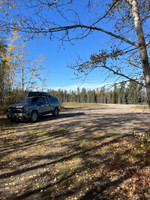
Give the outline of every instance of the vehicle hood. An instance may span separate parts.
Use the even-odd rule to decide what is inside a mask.
[[[25,103],[16,103],[18,104],[13,104],[7,107],[10,108],[23,108],[29,106],[29,104]]]

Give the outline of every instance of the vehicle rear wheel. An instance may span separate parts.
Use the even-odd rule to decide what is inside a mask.
[[[53,111],[53,116],[58,116],[59,115],[59,111],[58,108],[55,108],[54,113]]]
[[[35,111],[33,111],[31,115],[31,122],[35,123],[36,121],[37,123],[38,117],[38,113]]]

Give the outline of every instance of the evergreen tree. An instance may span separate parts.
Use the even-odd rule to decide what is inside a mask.
[[[77,102],[80,102],[80,88],[78,86],[77,91]]]
[[[137,84],[135,82],[131,81],[130,81],[128,86],[127,93],[127,100],[129,104],[134,104],[138,103],[138,99],[137,88]]]
[[[122,82],[118,88],[116,83],[115,85],[114,83],[114,90],[106,90],[104,86],[100,89],[92,90],[88,90],[87,92],[86,88],[82,88],[81,93],[79,88],[77,88],[77,91],[71,91],[67,92],[66,90],[62,90],[60,89],[56,91],[54,90],[47,90],[56,96],[57,97],[58,97],[61,102],[65,102],[92,103],[115,103],[125,104],[129,103],[130,104],[134,104],[139,103],[146,102],[146,90],[145,90],[139,85],[134,82],[130,81],[126,88],[126,84]]]
[[[105,90],[105,87],[102,87],[100,91],[100,98],[99,96],[100,103],[104,103]]]
[[[86,103],[87,101],[87,96],[86,89],[84,88],[82,88],[81,95],[80,94],[81,100],[82,103]]]
[[[118,90],[118,103],[121,104],[125,104],[126,102],[126,96],[125,87],[125,83],[123,82],[121,82],[120,87]]]
[[[77,98],[76,93],[72,90],[70,93],[70,101],[73,102],[77,102]]]
[[[114,84],[114,88],[112,96],[112,102],[113,104],[117,104],[118,102],[117,88],[116,84]]]
[[[87,97],[88,103],[94,103],[95,101],[95,90],[89,90],[87,94]]]
[[[63,91],[62,89],[63,95],[63,102],[68,102],[69,100],[67,91],[65,90]]]

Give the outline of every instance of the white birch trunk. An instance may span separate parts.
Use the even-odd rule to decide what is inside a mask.
[[[150,108],[150,65],[149,65],[147,49],[146,45],[143,31],[141,22],[138,8],[137,0],[128,0],[129,3],[132,7],[132,14],[134,19],[134,23],[137,34],[139,45],[140,54],[142,63],[143,70],[145,79],[147,95],[147,101]]]

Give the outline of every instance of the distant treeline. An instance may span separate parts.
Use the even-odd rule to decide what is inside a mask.
[[[132,104],[145,103],[146,101],[146,91],[139,85],[134,82],[130,81],[129,83],[125,83],[115,84],[114,85],[111,89],[104,87],[93,90],[91,90],[84,88],[81,89],[79,88],[75,91],[72,90],[70,91],[60,89],[56,91],[54,90],[47,90],[50,92],[54,94],[54,96],[58,97],[61,103],[65,102],[69,102],[90,103],[99,103],[110,104],[108,103],[117,104]],[[8,105],[18,102],[22,99],[26,97],[27,97],[29,91],[23,91],[18,89],[14,89],[14,90],[8,92],[8,90],[4,91],[4,98],[2,99],[0,94],[0,115],[7,112],[6,111]]]
[[[103,103],[108,104],[106,103],[119,104],[132,104],[145,103],[146,101],[146,93],[144,89],[141,86],[134,82],[130,81],[128,84],[124,83],[116,84],[114,84],[113,88],[109,89],[107,89],[104,87],[92,90],[91,90],[84,88],[81,89],[79,88],[75,91],[72,90],[70,91],[60,89],[56,91],[54,90],[49,90],[49,91],[59,98],[60,102],[70,102],[89,103]]]

